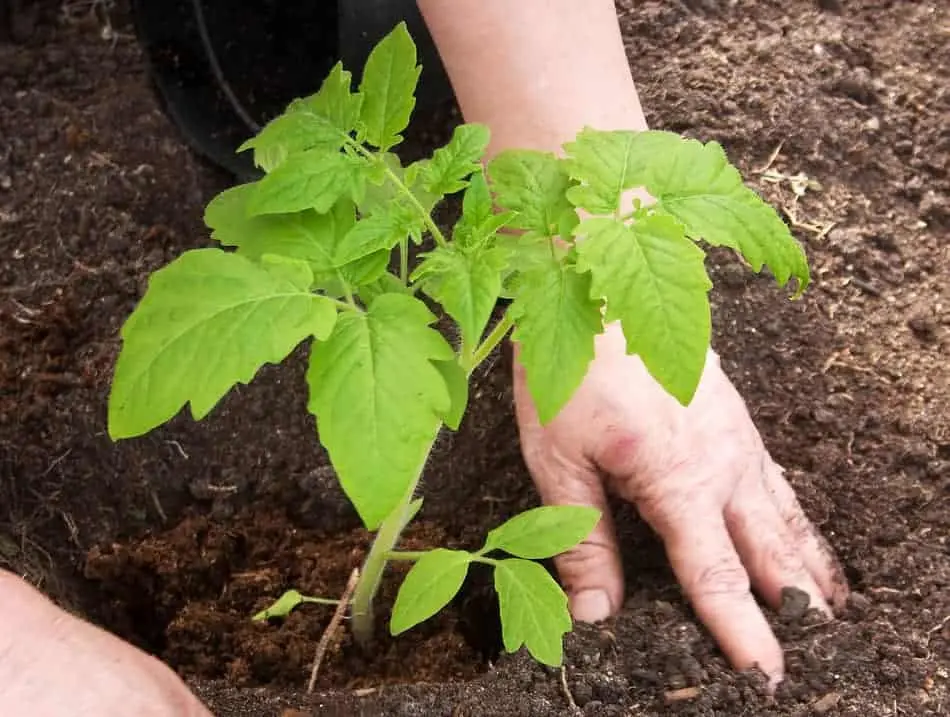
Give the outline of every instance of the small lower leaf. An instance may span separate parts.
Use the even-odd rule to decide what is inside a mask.
[[[563,505],[559,506],[545,506],[526,511],[510,519],[500,526],[489,532],[485,546],[485,552],[498,549],[522,558],[537,559],[551,557],[569,550],[587,537],[600,519],[600,511],[587,506]]]
[[[310,603],[329,605],[338,605],[339,601],[337,600],[306,596],[295,589],[289,589],[268,607],[252,616],[252,621],[264,621],[273,618],[285,618],[296,608],[301,604]]]
[[[523,644],[530,654],[541,663],[551,666],[560,666],[563,659],[563,635],[572,629],[572,623],[566,594],[543,566],[532,561],[515,558],[496,562],[494,582],[499,601],[504,647],[509,652],[516,652]]]
[[[435,549],[422,556],[415,564],[402,583],[393,608],[390,624],[391,634],[397,635],[430,618],[451,601],[461,587],[467,573],[472,556],[469,552],[444,549]]]

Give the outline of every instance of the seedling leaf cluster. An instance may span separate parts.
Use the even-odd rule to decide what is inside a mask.
[[[125,324],[109,402],[109,432],[114,440],[140,436],[173,418],[187,405],[196,421],[205,418],[235,385],[250,382],[263,365],[281,362],[302,343],[309,345],[308,406],[342,487],[367,528],[377,532],[350,605],[354,634],[363,642],[372,636],[372,601],[390,560],[414,560],[393,608],[390,630],[397,635],[437,613],[457,594],[472,562],[491,565],[499,600],[505,649],[525,648],[542,663],[560,665],[562,636],[572,627],[565,594],[537,559],[553,557],[584,540],[600,517],[595,509],[547,506],[526,512],[492,531],[478,552],[438,548],[418,554],[396,551],[401,532],[422,506],[416,489],[434,443],[442,428],[457,430],[466,412],[470,375],[512,330],[541,421],[553,421],[583,380],[606,322],[620,321],[628,351],[639,356],[654,378],[682,404],[689,404],[700,381],[710,340],[709,281],[702,244],[732,248],[757,272],[767,266],[782,287],[795,279],[799,295],[810,282],[804,253],[778,215],[745,185],[719,144],[684,139],[673,133],[583,130],[557,154],[513,149],[484,162],[490,134],[482,124],[463,124],[430,157],[405,165],[395,152],[412,115],[419,72],[414,43],[401,23],[371,52],[358,85],[340,63],[333,68],[316,94],[296,100],[239,149],[252,152],[263,178],[226,190],[210,201],[204,218],[218,247],[188,251],[151,276],[145,295]],[[461,216],[451,229],[437,225],[432,213],[448,196],[461,194]],[[305,602],[325,601],[290,591],[256,619],[278,616]],[[451,340],[435,328],[435,304],[457,325]],[[629,201],[632,190],[645,190],[652,202]],[[493,324],[500,297],[512,302]],[[414,261],[409,248],[427,241],[424,252]]]

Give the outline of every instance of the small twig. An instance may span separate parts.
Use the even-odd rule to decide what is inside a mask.
[[[664,699],[667,704],[673,704],[686,701],[693,700],[701,694],[701,688],[693,686],[668,691],[664,693]]]
[[[780,153],[784,144],[784,140],[782,140],[773,151],[768,158],[766,164],[762,167],[754,171],[755,174],[763,174],[770,170]]]
[[[883,292],[871,283],[855,277],[849,277],[849,283],[864,292],[876,297],[882,297]]]
[[[307,689],[308,693],[312,693],[315,685],[320,667],[332,639],[339,628],[358,582],[360,571],[355,567],[350,576],[344,591],[333,615],[317,646],[312,669]]]
[[[181,444],[176,440],[166,440],[165,443],[175,448],[179,454],[183,459],[188,460],[189,456],[183,448]]]
[[[939,631],[943,629],[950,621],[950,615],[947,615],[940,623],[933,627],[928,630],[928,637]]]
[[[567,681],[567,670],[566,666],[562,666],[560,670],[560,681],[562,692],[572,712],[577,713],[581,711],[574,698]]]
[[[154,506],[163,524],[168,523],[168,518],[165,512],[157,494],[153,489],[150,494]]]
[[[44,477],[48,475],[63,461],[70,455],[72,448],[66,450],[63,454],[53,459],[47,468],[42,475]]]

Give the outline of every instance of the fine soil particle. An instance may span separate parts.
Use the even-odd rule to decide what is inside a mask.
[[[25,575],[61,602],[165,658],[185,675],[219,715],[278,715],[291,708],[323,715],[562,715],[625,715],[942,715],[950,708],[950,414],[950,173],[950,13],[943,3],[895,1],[623,2],[619,6],[628,52],[653,126],[721,142],[758,191],[780,209],[808,250],[816,282],[802,301],[788,302],[766,278],[753,277],[725,252],[713,252],[715,343],[774,456],[786,468],[806,510],[843,559],[854,593],[839,621],[821,621],[792,590],[772,620],[785,645],[789,679],[770,698],[759,675],[733,673],[685,603],[656,540],[627,507],[617,506],[626,554],[627,600],[620,615],[601,626],[581,626],[567,639],[564,675],[536,666],[524,654],[497,656],[497,624],[484,576],[476,574],[447,613],[395,640],[385,635],[385,615],[398,580],[388,579],[381,597],[378,653],[357,651],[344,630],[311,699],[300,690],[331,609],[307,604],[280,625],[252,624],[248,617],[289,588],[333,598],[339,594],[368,543],[337,488],[306,412],[302,354],[262,371],[252,385],[238,388],[200,425],[182,417],[143,439],[113,445],[105,433],[105,404],[122,322],[141,295],[147,275],[185,249],[209,244],[201,219],[204,203],[230,181],[190,154],[157,105],[120,3],[21,3],[13,41],[0,45],[0,564]],[[426,505],[408,544],[477,547],[490,527],[537,501],[519,453],[507,374],[511,359],[503,353],[476,378],[470,415],[459,433],[443,437],[425,478]],[[450,108],[417,121],[413,152],[444,136],[454,116]]]

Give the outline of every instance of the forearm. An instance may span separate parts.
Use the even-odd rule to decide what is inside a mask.
[[[586,125],[599,129],[646,129],[646,124],[624,49],[613,0],[417,0],[446,67],[466,121],[484,123],[492,129],[491,155],[507,148],[530,148],[556,152]]]

